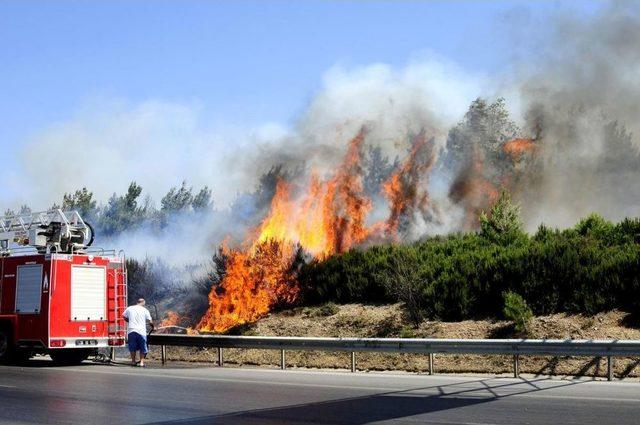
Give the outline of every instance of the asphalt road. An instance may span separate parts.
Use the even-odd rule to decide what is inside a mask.
[[[52,367],[48,361],[38,361],[27,367],[0,366],[0,423],[52,423],[113,424],[164,423],[278,424],[335,423],[355,424],[374,423],[497,424],[635,424],[640,423],[640,382],[608,382],[579,379],[556,380],[545,378],[520,379],[422,375],[270,370],[172,366],[145,368],[87,364],[71,367]]]

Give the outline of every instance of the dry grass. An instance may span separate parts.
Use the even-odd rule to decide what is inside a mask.
[[[303,307],[271,314],[250,327],[245,333],[255,335],[292,336],[375,337],[487,338],[507,338],[515,336],[510,323],[505,321],[485,320],[454,322],[425,321],[417,328],[410,327],[400,305],[370,306],[351,304],[334,307]],[[614,311],[591,316],[558,314],[533,318],[527,332],[527,337],[534,338],[585,339],[640,339],[640,330],[627,313]],[[606,359],[581,358],[560,358],[533,356],[523,356],[520,361],[520,372],[547,375],[573,375],[604,376],[606,372]],[[506,356],[436,355],[435,368],[437,372],[466,373],[489,373],[494,374],[511,373],[512,359]],[[414,372],[428,372],[428,356],[415,354],[357,353],[358,370],[404,370]],[[287,367],[322,368],[339,368],[344,369],[349,367],[349,353],[287,351]],[[277,351],[226,349],[224,353],[225,364],[279,367],[280,357]],[[167,347],[169,360],[194,361],[217,361],[217,349],[199,349],[176,347]],[[616,376],[640,376],[640,358],[627,359],[616,359],[615,368]],[[159,358],[158,353],[156,349],[151,353],[152,358]]]

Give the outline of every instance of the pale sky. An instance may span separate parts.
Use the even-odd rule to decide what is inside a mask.
[[[262,1],[0,1],[0,144],[3,154],[4,173],[14,182],[1,190],[0,203],[21,201],[21,174],[26,172],[25,161],[48,160],[23,154],[32,139],[79,117],[85,109],[110,111],[108,107],[96,108],[95,104],[125,103],[135,105],[157,102],[194,107],[208,128],[238,128],[276,124],[285,127],[295,122],[322,85],[323,76],[333,67],[356,68],[380,63],[398,69],[424,55],[440,57],[475,75],[493,75],[509,67],[514,53],[510,48],[509,21],[530,17],[544,20],[547,14],[568,9],[588,13],[602,6],[602,2],[512,1]]]

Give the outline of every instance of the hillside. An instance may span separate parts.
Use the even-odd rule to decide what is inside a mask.
[[[407,320],[399,304],[380,306],[353,304],[340,305],[328,304],[320,307],[302,307],[270,314],[244,330],[246,335],[301,336],[369,337],[493,338],[506,338],[515,336],[511,325],[508,321],[490,320],[462,321],[458,322],[424,321],[416,328],[406,326]],[[533,338],[617,339],[640,339],[640,329],[629,314],[617,310],[592,316],[557,314],[533,317],[527,336]],[[561,375],[583,374],[604,376],[606,365],[603,359],[598,362],[591,358],[522,357],[521,362],[521,373]],[[436,355],[435,368],[437,372],[492,373],[511,373],[511,358],[499,356]],[[428,356],[408,354],[399,355],[358,353],[357,360],[359,370],[404,370],[425,373],[428,369]],[[301,352],[287,352],[287,367],[333,368],[347,368],[349,363],[348,353]],[[238,365],[278,365],[280,354],[274,351],[225,349],[225,363]],[[170,348],[168,354],[171,359],[190,361],[213,361],[217,358],[215,350],[178,348]],[[640,359],[616,359],[615,372],[617,376],[640,376]]]

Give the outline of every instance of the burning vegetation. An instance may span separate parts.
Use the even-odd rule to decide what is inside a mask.
[[[235,175],[228,183],[227,170],[208,174],[200,170],[213,164],[210,146],[186,145],[179,130],[175,132],[186,169],[168,167],[161,161],[171,157],[149,137],[148,144],[131,144],[128,128],[138,128],[138,113],[131,114],[135,126],[122,125],[121,119],[103,123],[81,148],[103,159],[119,145],[115,168],[122,166],[121,158],[153,165],[171,179],[185,176],[240,192],[227,209],[213,203],[212,191],[206,185],[195,191],[184,182],[159,199],[158,207],[134,180],[126,192],[99,203],[87,188],[63,195],[59,206],[66,210],[76,209],[91,222],[105,245],[126,246],[132,257],[129,264],[130,298],[142,297],[180,312],[179,318],[167,314],[166,324],[184,321],[204,331],[223,332],[239,324],[253,321],[275,308],[298,302],[308,293],[304,274],[310,269],[335,266],[334,255],[376,244],[407,244],[435,236],[478,231],[481,211],[488,211],[505,189],[521,207],[525,229],[530,232],[542,223],[563,229],[594,212],[619,223],[621,235],[638,240],[624,232],[637,225],[622,220],[637,215],[640,197],[640,145],[638,123],[640,88],[628,77],[636,74],[640,60],[640,43],[627,42],[640,38],[640,7],[628,2],[616,2],[587,18],[571,22],[543,38],[553,43],[532,56],[535,66],[523,63],[518,78],[494,86],[512,87],[519,113],[516,126],[503,100],[475,99],[457,124],[447,128],[445,120],[458,118],[439,113],[446,102],[468,96],[446,88],[466,85],[454,80],[444,82],[412,65],[400,72],[376,65],[374,71],[332,76],[289,134],[240,152],[238,160],[229,161]],[[368,284],[391,264],[381,260],[372,272],[367,261],[355,265],[348,262],[359,253],[343,256],[346,268],[326,275],[324,293],[333,285],[338,301],[355,282]],[[433,279],[436,270],[449,271],[450,248],[440,257],[430,251],[416,260],[435,260],[433,266],[401,269],[404,282],[419,272],[434,273],[415,281],[468,282],[480,275],[469,254],[471,276]],[[77,125],[67,125],[53,137],[41,139],[27,154],[54,157],[67,148],[70,130],[75,141]],[[50,194],[63,179],[41,180],[42,175],[65,175],[64,161],[37,162],[37,189]],[[530,293],[533,300],[558,292],[550,260],[564,261],[562,252],[553,254],[550,259],[542,258],[538,279],[554,277],[545,291]],[[224,240],[229,240],[214,256],[213,266],[204,274],[200,263],[193,265],[195,253],[207,252]],[[519,269],[501,274],[490,266],[485,277],[471,286],[484,289],[487,280],[498,275],[512,278]],[[104,172],[109,167],[91,167],[83,171],[97,173],[86,184],[102,184]],[[588,281],[577,268],[562,279],[572,285]],[[419,292],[433,294],[432,305],[446,297],[447,284],[435,290]],[[532,244],[550,237],[543,227]],[[375,299],[370,286],[359,301]],[[272,168],[259,178],[255,169],[264,166]],[[234,187],[238,174],[246,174],[247,180]],[[596,276],[618,276],[615,271],[604,270]],[[443,313],[459,303],[440,304]],[[257,181],[254,193],[243,184]],[[139,172],[139,167],[123,167],[123,171]],[[380,247],[393,253],[404,248]],[[159,173],[147,173],[154,183]],[[121,178],[145,178],[138,173]],[[486,265],[496,256],[488,252]],[[563,264],[557,270],[571,270]]]
[[[278,179],[268,215],[256,230],[257,236],[251,241],[245,242],[245,248],[226,251],[227,259],[224,277],[218,286],[213,288],[209,296],[210,307],[196,328],[201,331],[223,332],[237,325],[256,320],[277,305],[288,305],[296,301],[300,291],[295,272],[302,251],[319,259],[345,251],[363,242],[373,231],[365,225],[367,214],[371,208],[371,201],[364,193],[362,179],[362,156],[365,133],[364,129],[349,142],[346,154],[334,174],[324,181],[314,171],[306,188],[297,190],[300,194],[294,197],[292,193],[296,188],[290,183]]]
[[[542,112],[532,115],[532,122],[521,131],[510,119],[502,100],[490,103],[477,98],[460,123],[450,129],[445,140],[425,122],[420,126],[411,126],[390,143],[381,137],[375,121],[356,131],[341,145],[331,145],[331,153],[317,149],[272,158],[294,158],[284,164],[272,163],[272,169],[261,177],[256,191],[243,194],[226,215],[212,206],[211,191],[206,187],[196,194],[185,184],[168,192],[159,211],[139,201],[141,187],[132,182],[126,195],[112,198],[107,206],[98,206],[87,189],[65,196],[63,208],[82,210],[84,216],[92,217],[100,234],[117,234],[119,226],[170,233],[175,228],[195,217],[228,223],[222,234],[201,236],[209,243],[223,240],[206,275],[194,270],[192,284],[171,287],[168,282],[182,280],[185,273],[156,260],[128,261],[131,286],[130,297],[144,297],[162,309],[168,307],[180,313],[167,313],[162,325],[168,327],[194,325],[195,331],[223,333],[241,324],[254,322],[273,310],[305,301],[390,301],[381,295],[389,281],[373,283],[390,271],[398,271],[396,290],[417,299],[405,286],[421,270],[432,270],[421,266],[398,268],[386,260],[374,261],[375,253],[353,266],[345,258],[358,257],[358,253],[325,260],[337,254],[374,245],[406,244],[437,235],[479,230],[481,212],[490,210],[504,189],[521,205],[525,223],[541,223],[536,213],[544,203],[567,192],[556,188],[568,186],[578,176],[589,181],[588,192],[576,190],[556,201],[555,208],[569,205],[579,211],[583,205],[594,211],[584,199],[609,199],[614,206],[618,188],[634,176],[640,179],[638,153],[626,128],[617,122],[603,122],[604,154],[593,157],[591,149],[578,150],[580,138],[573,127],[565,128]],[[443,315],[451,306],[436,298],[447,292],[446,284],[423,306],[425,315]],[[558,134],[566,135],[567,153],[558,144]],[[395,247],[379,247],[374,252],[402,250]],[[447,307],[433,313],[431,303]],[[629,199],[639,199],[633,187]],[[418,283],[433,278],[428,276],[415,279]]]
[[[515,139],[505,143],[502,147],[502,150],[508,155],[516,162],[520,161],[526,155],[530,155],[534,153],[537,147],[535,143],[532,139]]]
[[[421,214],[429,219],[438,219],[432,211],[432,206],[430,202],[428,191],[428,177],[435,160],[433,139],[427,139],[426,132],[423,130],[412,138],[410,150],[406,158],[396,171],[391,174],[388,180],[383,183],[382,190],[389,203],[389,213],[385,228],[387,234],[395,241],[400,241],[400,233],[407,229],[409,220],[417,214]]]
[[[526,152],[532,156],[537,152],[526,139],[501,140],[499,152],[488,150],[486,144],[474,142],[471,150],[457,151],[454,145],[448,146],[449,156],[439,157],[440,149],[424,129],[409,137],[407,153],[403,159],[397,159],[377,188],[378,193],[369,193],[365,190],[366,166],[366,146],[368,135],[366,128],[362,128],[347,144],[344,154],[332,171],[323,173],[311,165],[308,177],[278,176],[268,211],[260,224],[248,232],[248,237],[236,248],[224,247],[221,251],[224,257],[224,270],[219,281],[213,286],[209,295],[209,308],[195,328],[204,332],[224,332],[236,326],[257,320],[275,307],[291,305],[298,301],[302,293],[297,274],[302,262],[312,259],[320,260],[370,243],[401,243],[415,238],[411,233],[415,220],[439,225],[441,220],[437,202],[449,202],[461,209],[463,218],[459,228],[477,229],[479,215],[496,201],[501,188],[508,188],[514,156]],[[452,182],[446,199],[434,199],[430,193],[430,178],[435,169],[448,161],[456,163],[458,172],[450,176]],[[385,201],[386,219],[372,219],[375,199]],[[501,158],[500,166],[495,165],[496,158]],[[485,158],[494,158],[490,164]]]

